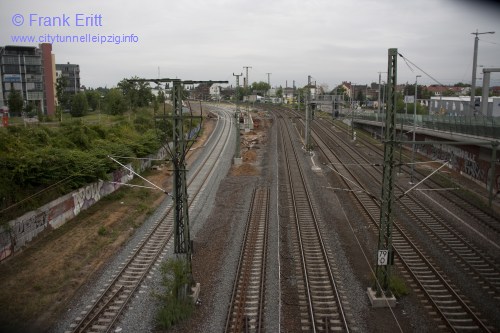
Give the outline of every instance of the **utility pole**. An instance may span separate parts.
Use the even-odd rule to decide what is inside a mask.
[[[242,73],[240,74],[234,74],[232,75],[236,77],[236,91],[235,89],[236,105],[235,119],[236,129],[236,140],[235,156],[234,158],[235,164],[241,160],[240,145],[240,113],[239,98],[238,94],[239,86],[239,77],[243,75]]]
[[[481,111],[481,115],[484,116],[488,116],[488,100],[489,94],[490,78],[491,72],[500,72],[500,68],[483,68],[483,81],[482,94]]]
[[[187,186],[186,175],[186,157],[187,153],[196,140],[186,137],[185,127],[192,127],[194,119],[199,119],[201,126],[202,116],[183,115],[182,106],[182,93],[184,84],[215,83],[228,83],[228,81],[197,81],[174,79],[136,79],[127,81],[132,83],[137,82],[144,82],[165,83],[168,88],[168,83],[172,83],[173,111],[173,116],[164,115],[156,117],[166,123],[163,128],[167,128],[167,119],[172,119],[173,123],[173,127],[172,148],[167,143],[165,146],[172,162],[174,169],[173,189],[174,213],[174,253],[185,261],[187,268],[187,273],[190,284],[194,283],[191,260],[192,251],[190,235]],[[177,297],[186,299],[190,285],[186,285],[179,290]],[[187,124],[186,120],[190,120],[192,124]],[[168,139],[162,137],[162,141]]]
[[[245,126],[245,131],[248,131],[249,129],[250,118],[249,111],[249,89],[248,91],[249,83],[248,71],[249,67],[250,69],[253,67],[249,66],[243,66],[243,67],[246,71],[246,79],[244,79],[244,86],[246,97],[247,95],[246,106],[245,121],[244,120]]]
[[[309,151],[311,150],[310,126],[311,118],[311,95],[310,90],[311,80],[311,76],[308,76],[307,94],[306,97],[306,125],[305,138],[306,150]]]
[[[252,69],[252,67],[250,66],[243,66],[243,67],[246,71],[246,78],[244,86],[246,92],[247,87],[248,89],[249,84],[248,69]]]
[[[386,74],[388,72],[378,72],[379,76],[379,80],[378,89],[379,87],[378,96],[378,114],[381,119],[381,141],[383,138],[383,131],[384,127],[381,115],[381,75],[382,73]]]
[[[268,78],[268,83],[269,89],[267,94],[268,96],[268,98],[270,98],[270,94],[269,92],[271,88],[270,79],[270,75],[273,73],[266,73]]]
[[[394,150],[396,142],[396,126],[395,122],[396,100],[397,72],[397,60],[398,52],[396,48],[388,49],[387,101],[387,106],[386,127],[384,145],[384,155],[383,178],[381,201],[379,234],[376,269],[376,275],[377,281],[375,287],[375,292],[369,288],[369,296],[373,306],[378,298],[383,298],[382,304],[395,304],[395,299],[390,288],[390,275],[393,262],[392,233],[392,209],[394,197]]]
[[[415,88],[414,108],[413,127],[413,137],[412,152],[411,169],[411,173],[410,184],[413,184],[414,178],[414,172],[415,156],[415,152],[416,144],[415,146],[416,132],[416,120],[417,90],[417,85],[418,77],[421,77],[421,75],[416,75]]]
[[[471,34],[475,35],[474,44],[473,64],[472,71],[471,92],[471,96],[470,100],[471,110],[473,111],[473,115],[476,115],[475,102],[476,77],[477,63],[478,43],[479,39],[478,35],[483,34],[492,34],[496,33],[492,31],[488,32],[482,32],[480,33],[476,28],[476,32],[472,33]]]

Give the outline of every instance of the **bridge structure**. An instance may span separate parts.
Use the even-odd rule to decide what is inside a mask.
[[[397,133],[397,139],[402,147],[412,149],[413,132],[415,132],[415,148],[418,153],[437,160],[447,160],[449,167],[482,184],[488,189],[489,195],[488,201],[490,206],[495,203],[500,205],[500,156],[497,152],[500,142],[500,117],[470,116],[414,115],[396,114],[395,118]],[[346,117],[353,127],[362,128],[378,138],[383,137],[386,114],[372,113],[355,110],[351,113],[345,111]]]

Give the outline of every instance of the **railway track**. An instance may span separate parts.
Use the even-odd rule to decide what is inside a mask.
[[[123,263],[121,268],[109,282],[96,299],[74,321],[67,332],[112,332],[130,300],[161,255],[166,251],[172,241],[173,221],[172,204],[162,214],[162,218],[158,219],[150,229],[147,235],[133,251],[129,256],[127,262]],[[188,174],[189,182],[188,194],[190,209],[194,205],[197,198],[212,175],[215,171],[220,157],[228,143],[234,128],[231,124],[232,118],[228,112],[222,111],[213,133],[217,133],[217,137],[213,138],[214,134],[212,134],[213,144],[209,147],[210,151],[194,170]]]
[[[431,261],[421,248],[413,239],[402,223],[395,218],[393,232],[393,246],[399,260],[398,264],[404,266],[418,288],[424,292],[430,303],[439,315],[443,328],[447,328],[453,331],[472,330],[489,331],[490,329],[464,296],[449,280],[435,263]],[[380,172],[372,167],[365,168],[363,176],[355,174],[351,168],[343,165],[352,163],[363,164],[368,162],[354,152],[347,143],[337,136],[328,138],[328,145],[318,136],[320,131],[323,138],[333,135],[329,131],[316,127],[317,133],[313,133],[313,137],[319,148],[327,158],[337,173],[342,174],[344,185],[350,189],[358,205],[373,224],[374,230],[378,230],[378,219],[380,215],[380,206],[378,200],[372,195],[360,189],[370,188],[370,184],[377,183],[380,188]],[[485,271],[478,268],[489,260],[469,246],[465,252],[460,251],[468,244],[463,238],[447,229],[444,235],[442,220],[438,219],[414,201],[409,196],[402,198],[403,203],[410,214],[429,232],[433,232],[434,237],[442,239],[445,251],[453,251],[458,257],[463,256],[461,260],[471,268],[469,273],[475,273],[474,278],[479,279],[491,287],[490,291],[496,294],[497,287],[494,281],[495,277],[491,280],[484,274],[497,267],[492,263]],[[343,150],[342,159],[329,147],[333,142]],[[442,224],[433,227],[429,219]],[[399,187],[396,191],[396,197],[403,192]],[[469,255],[474,250],[475,259]]]
[[[338,284],[335,278],[331,262],[333,258],[322,237],[315,205],[308,189],[302,169],[298,161],[298,155],[293,144],[287,121],[278,115],[278,128],[281,135],[281,142],[285,158],[287,183],[281,186],[287,188],[284,194],[288,197],[289,205],[288,226],[295,229],[292,240],[294,255],[296,259],[296,270],[301,328],[302,332],[315,332],[350,331],[345,308],[341,297]]]
[[[482,251],[469,241],[446,220],[432,211],[431,209],[420,202],[419,198],[410,194],[403,196],[405,189],[396,186],[397,205],[411,218],[412,222],[420,227],[431,239],[440,244],[444,251],[455,260],[459,261],[463,268],[465,274],[470,275],[474,280],[482,285],[482,289],[497,300],[500,300],[500,270],[494,259]],[[344,150],[343,161],[348,156],[352,157],[352,162],[362,164],[370,165],[370,161],[366,157],[351,149],[345,141],[336,136],[335,141]],[[381,185],[380,181],[381,177],[380,168],[366,167],[365,170],[369,177],[372,181],[368,182],[365,177],[358,177],[360,183],[364,188],[368,188],[368,183]],[[333,137],[322,128],[323,134],[333,140]]]
[[[466,220],[470,223],[474,223],[478,225],[482,225],[490,235],[492,231],[496,237],[500,237],[500,220],[497,214],[480,206],[461,195],[459,191],[451,191],[441,192],[435,191],[436,200],[443,206],[446,202],[448,207],[452,207],[453,210],[463,216],[467,216]],[[381,161],[383,158],[383,153],[379,146],[361,136],[357,136],[357,141],[370,148],[373,154],[375,154]],[[422,189],[439,189],[443,187],[431,178],[426,180],[425,185],[421,186]],[[414,174],[417,182],[425,178],[428,175],[419,168],[414,168]],[[334,126],[334,122],[330,119],[323,119],[329,126]],[[411,171],[409,166],[405,165],[402,167],[408,175]],[[349,132],[342,127],[337,126],[338,129],[345,133]],[[404,161],[410,161],[409,157],[408,157],[403,154]]]
[[[265,301],[265,291],[266,261],[267,247],[270,192],[269,188],[265,187],[259,187],[254,190],[250,209],[249,211],[242,249],[239,260],[237,272],[226,322],[225,333],[236,333],[243,332],[247,333],[260,332],[264,332],[263,323],[263,317]]]

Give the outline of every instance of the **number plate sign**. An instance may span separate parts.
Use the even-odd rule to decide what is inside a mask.
[[[378,253],[378,265],[381,266],[386,266],[388,261],[388,250],[379,250]]]

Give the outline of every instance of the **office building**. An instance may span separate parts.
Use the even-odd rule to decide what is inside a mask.
[[[8,99],[11,89],[18,90],[21,94],[25,105],[31,104],[36,111],[49,116],[55,114],[56,97],[55,94],[55,58],[52,52],[52,44],[44,43],[38,47],[28,46],[8,46],[0,47],[0,107],[8,105]]]

